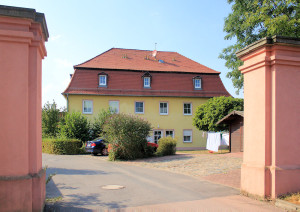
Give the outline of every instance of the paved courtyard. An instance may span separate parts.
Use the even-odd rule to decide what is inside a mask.
[[[88,155],[55,155],[43,154],[43,166],[48,165],[47,175],[57,173],[46,187],[48,198],[58,198],[56,202],[47,204],[46,211],[117,211],[151,211],[283,211],[270,204],[263,202],[256,201],[240,195],[238,189],[210,182],[201,178],[209,176],[228,173],[239,169],[241,158],[222,155],[179,155],[129,162],[109,162],[106,157],[99,156],[95,157]],[[214,164],[215,165],[208,166],[204,164],[200,165],[207,171],[199,171],[195,174],[197,161]],[[220,164],[225,162],[231,161],[231,168],[222,168]],[[182,163],[189,168],[184,169],[178,165]],[[189,160],[194,163],[193,167],[187,163]],[[170,165],[173,164],[171,171],[167,171]],[[162,160],[159,168],[159,160]],[[106,189],[108,188],[118,188],[116,189]],[[218,167],[214,170],[213,166]],[[181,171],[185,173],[176,173]]]

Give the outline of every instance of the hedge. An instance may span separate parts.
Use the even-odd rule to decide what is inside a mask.
[[[157,150],[155,154],[158,156],[174,155],[176,152],[176,147],[177,141],[171,137],[162,137],[164,138],[160,138],[158,142],[158,146]]]
[[[67,155],[71,155],[78,154],[82,152],[81,147],[81,141],[77,139],[61,138],[44,138],[42,141],[42,152],[45,153],[61,155],[65,154]]]

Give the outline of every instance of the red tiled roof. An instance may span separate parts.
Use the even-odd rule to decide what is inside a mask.
[[[152,51],[144,50],[123,49],[117,48],[113,48],[81,64],[74,66],[75,69],[85,68],[108,69],[136,70],[152,71],[171,72],[199,73],[207,73],[216,74],[221,73],[198,63],[176,52],[157,51],[156,58],[152,57]],[[162,64],[159,60],[165,61]],[[149,59],[144,59],[147,57]]]
[[[64,94],[78,94],[101,95],[135,96],[163,96],[186,97],[205,97],[226,96],[230,96],[230,95],[225,88],[218,74],[208,74],[186,73],[151,72],[150,73],[152,77],[151,85],[151,89],[143,88],[143,82],[142,77],[145,72],[141,71],[108,70],[75,69],[75,72],[68,87],[64,92]],[[107,88],[99,87],[98,85],[99,81],[98,74],[105,72],[108,76],[108,84]],[[201,75],[203,90],[194,90],[193,83],[193,77]]]

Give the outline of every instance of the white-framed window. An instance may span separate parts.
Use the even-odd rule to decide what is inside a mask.
[[[168,137],[169,136],[173,138],[174,138],[174,130],[166,130],[165,132],[165,136]]]
[[[163,137],[163,131],[161,130],[154,130],[153,135],[154,140],[153,138],[154,143],[156,143],[157,144],[159,139],[162,137]]]
[[[135,102],[135,113],[140,114],[144,114],[144,102]]]
[[[150,77],[144,77],[144,87],[146,88],[150,88],[151,86],[150,80],[151,82]]]
[[[117,113],[118,115],[119,111],[119,101],[109,101],[109,110],[113,113]]]
[[[192,141],[192,130],[183,130],[183,142],[186,143],[191,143]]]
[[[183,106],[183,111],[184,115],[192,115],[192,103],[184,103]]]
[[[83,100],[82,103],[82,113],[85,114],[92,114],[93,112],[93,101],[91,100]]]
[[[202,84],[201,86],[202,82],[201,84],[201,78],[195,78],[194,81],[194,88],[197,89],[202,89]]]
[[[107,75],[99,75],[99,86],[107,86]]]
[[[159,107],[160,115],[168,115],[168,102],[160,102]]]

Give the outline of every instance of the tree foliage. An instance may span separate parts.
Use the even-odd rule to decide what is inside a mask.
[[[228,130],[228,127],[225,125],[216,125],[217,120],[218,121],[227,115],[234,110],[243,111],[244,109],[244,103],[243,99],[240,99],[231,97],[227,97],[221,96],[223,97],[216,97],[209,99],[206,103],[199,106],[196,110],[195,116],[193,119],[193,124],[197,129],[205,131],[219,131]]]
[[[48,102],[46,103],[42,109],[42,133],[43,137],[56,137],[59,133],[60,114],[60,110],[58,109],[56,104],[54,100],[53,99],[53,103],[51,104]]]
[[[293,37],[300,37],[300,9],[299,0],[228,0],[228,4],[232,4],[232,12],[225,19],[224,30],[227,34],[224,39],[229,40],[235,37],[236,43],[225,48],[223,50],[219,57],[226,60],[226,67],[232,71],[227,73],[227,77],[232,79],[234,87],[237,88],[237,94],[243,87],[243,76],[238,68],[243,62],[237,58],[235,54],[237,51],[258,40],[265,37],[277,35]]]

